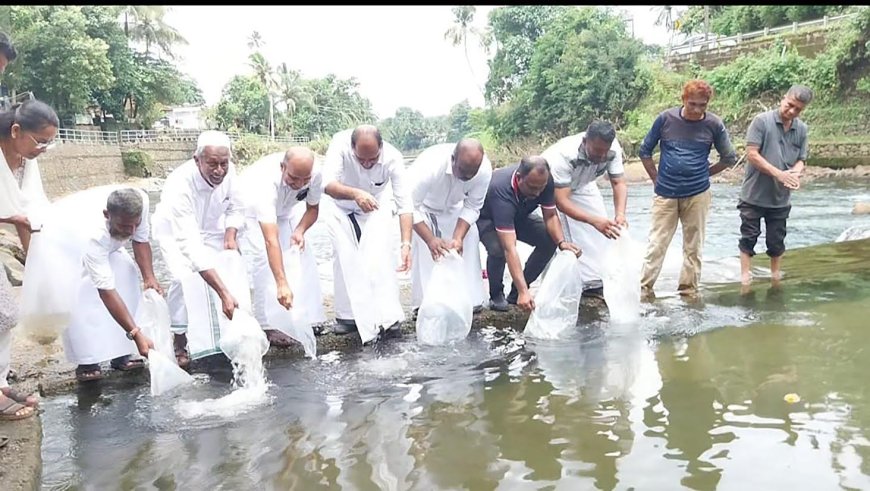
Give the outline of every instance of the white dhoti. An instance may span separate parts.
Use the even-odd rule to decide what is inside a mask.
[[[71,314],[71,321],[63,336],[64,348],[68,361],[77,365],[96,364],[125,355],[138,354],[135,343],[127,338],[124,329],[114,320],[102,301],[97,290],[88,275],[79,280],[76,307]],[[131,315],[135,315],[141,294],[140,283],[137,266],[126,250],[120,249],[109,255],[109,262],[114,274],[116,289]]]
[[[229,322],[222,310],[222,303],[216,292],[204,281],[199,272],[194,271],[173,240],[160,235],[158,242],[171,277],[166,299],[170,311],[171,327],[174,334],[187,334],[188,349],[191,360],[220,353],[220,344],[221,334]],[[251,299],[247,269],[238,251],[223,249],[223,241],[216,238],[203,241],[210,252],[216,255],[215,270],[223,283],[238,302],[239,308],[251,312]]]
[[[602,286],[602,271],[609,240],[591,225],[570,218],[560,212],[559,213],[566,239],[576,244],[581,248],[580,267],[581,277],[585,288],[596,288]],[[572,193],[570,198],[572,202],[588,213],[601,216],[608,216],[598,184],[594,181]]]
[[[479,246],[479,236],[476,224],[471,225],[463,241],[463,251],[462,255],[466,279],[471,295],[472,306],[482,305],[485,299],[485,293],[482,280],[482,271]],[[431,274],[434,263],[428,247],[415,231],[413,235],[412,260],[412,307],[416,308],[420,306],[423,298],[423,293]],[[436,236],[446,241],[451,240],[458,220],[461,209],[457,210],[425,214],[425,221]]]
[[[336,318],[356,321],[363,343],[377,336],[377,327],[387,328],[396,322],[402,322],[405,316],[400,301],[396,269],[398,265],[395,252],[394,228],[397,221],[387,206],[367,214],[353,214],[353,220],[349,213],[336,206],[321,206],[334,250],[334,303]],[[369,224],[374,228],[367,233]],[[360,234],[358,239],[357,226]]]
[[[275,282],[274,277],[268,262],[264,239],[259,223],[255,218],[249,217],[246,221],[246,226],[239,243],[250,274],[254,315],[263,328],[268,328],[265,310],[265,282]],[[305,301],[304,309],[312,324],[321,323],[326,321],[316,260],[310,245],[306,245],[301,254],[302,270],[308,272],[305,285],[289,284],[294,294],[294,305],[298,298]],[[286,255],[291,245],[290,240],[293,231],[301,219],[301,213],[296,213],[296,209],[301,209],[304,214],[305,206],[295,208],[289,220],[283,219],[278,221],[279,241],[282,252]],[[307,289],[305,296],[297,294],[298,289]]]

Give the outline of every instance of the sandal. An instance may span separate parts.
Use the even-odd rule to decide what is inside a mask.
[[[29,407],[34,407],[38,406],[39,402],[38,398],[33,394],[24,394],[11,387],[7,387],[2,390],[3,395],[21,404],[25,405]],[[32,404],[28,402],[29,397],[35,400]]]
[[[91,364],[89,365],[80,365],[75,369],[76,378],[79,382],[83,382],[94,381],[102,379],[102,373],[100,368],[98,364]]]
[[[9,441],[9,437],[5,436],[0,436],[0,449],[1,449],[6,446]]]
[[[145,366],[144,360],[138,359],[131,359],[131,355],[125,355],[111,360],[110,365],[113,369],[121,371],[129,371],[141,368]]]
[[[31,407],[29,407],[14,401],[10,398],[3,396],[0,399],[0,421],[14,421],[24,419],[33,416],[37,412]]]

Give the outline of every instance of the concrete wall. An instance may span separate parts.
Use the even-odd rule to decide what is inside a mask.
[[[153,158],[155,169],[162,169],[161,173],[151,177],[164,177],[178,166],[191,158],[196,147],[196,141],[170,141],[168,142],[148,142],[126,143],[120,147],[120,152],[137,149],[147,153]]]
[[[121,158],[121,148],[116,145],[104,145],[69,143],[64,143],[58,145],[38,158],[44,186],[47,196],[52,199],[86,188],[101,185],[116,183],[126,179]]]
[[[681,70],[686,67],[693,60],[705,69],[711,69],[730,62],[743,54],[754,52],[768,48],[778,36],[769,36],[763,38],[755,39],[741,43],[735,46],[721,47],[699,51],[694,53],[673,56],[668,60],[668,64],[672,69]],[[820,29],[806,32],[784,35],[790,45],[795,47],[800,55],[812,58],[826,47],[828,30]]]

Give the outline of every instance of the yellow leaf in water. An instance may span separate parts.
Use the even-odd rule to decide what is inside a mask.
[[[793,393],[789,393],[784,396],[784,400],[790,404],[794,404],[795,403],[800,402],[800,396],[797,394]]]

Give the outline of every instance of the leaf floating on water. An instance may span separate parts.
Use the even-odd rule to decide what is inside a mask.
[[[788,403],[790,404],[794,404],[801,401],[799,400],[801,400],[799,395],[795,393],[789,393],[784,396],[784,400]]]

